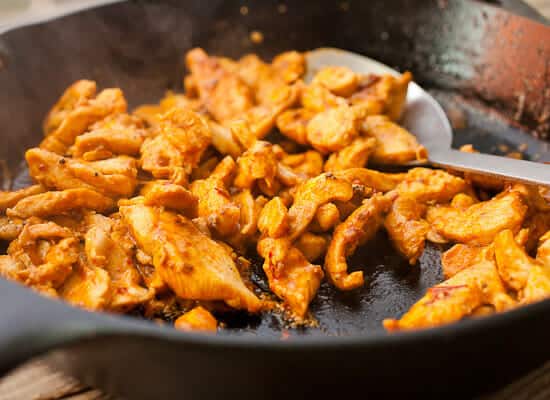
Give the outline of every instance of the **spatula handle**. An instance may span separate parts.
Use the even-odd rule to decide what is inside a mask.
[[[498,177],[503,179],[547,186],[550,186],[550,165],[528,161],[520,160],[487,154],[462,152],[457,150],[450,149],[448,150],[442,150],[430,151],[429,160],[431,164],[442,167],[446,167],[465,172],[471,172],[479,174]]]

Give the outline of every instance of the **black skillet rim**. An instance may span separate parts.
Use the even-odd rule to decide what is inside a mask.
[[[197,345],[212,348],[237,349],[253,348],[257,350],[305,350],[316,349],[335,350],[333,349],[397,346],[404,346],[415,343],[435,342],[447,342],[465,335],[472,335],[485,330],[494,330],[520,326],[523,321],[550,315],[550,298],[536,303],[521,306],[515,309],[481,318],[468,319],[445,325],[426,329],[390,333],[379,331],[364,335],[334,336],[312,335],[292,336],[288,341],[267,336],[244,336],[225,334],[221,331],[214,335],[197,332],[182,332],[170,326],[159,326],[148,320],[144,320],[131,316],[87,311],[60,300],[49,299],[19,284],[1,278],[3,283],[14,287],[20,296],[33,297],[43,305],[64,314],[57,318],[55,327],[46,330],[50,343],[44,343],[48,348],[58,345],[66,345],[76,341],[103,336],[137,336],[176,341],[182,344]],[[40,341],[41,332],[26,332]]]

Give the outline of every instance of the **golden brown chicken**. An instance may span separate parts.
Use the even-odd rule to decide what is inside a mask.
[[[376,147],[378,141],[374,138],[365,138],[361,137],[356,139],[343,149],[330,155],[324,166],[324,171],[339,171],[352,168],[363,167],[367,164],[369,157]]]
[[[249,87],[242,81],[238,75],[230,70],[216,57],[211,57],[202,50],[197,48],[187,53],[186,58],[186,63],[193,77],[200,98],[208,111],[217,121],[222,122],[235,116],[240,114],[253,106],[253,93]]]
[[[74,146],[73,155],[88,161],[93,161],[99,159],[110,158],[115,155],[120,155],[135,156],[139,155],[140,149],[147,134],[143,121],[135,117],[125,114],[118,114],[108,117],[98,122],[91,126],[89,131],[76,137]]]
[[[305,317],[309,304],[317,292],[324,274],[321,267],[310,263],[304,255],[294,246],[288,238],[282,238],[276,239],[267,237],[260,240],[258,244],[258,252],[264,259],[264,263],[263,268],[268,278],[270,288],[276,295],[284,300],[287,306],[295,316],[301,319]]]
[[[346,258],[354,253],[357,247],[364,243],[373,237],[382,225],[384,216],[391,204],[393,197],[379,194],[375,194],[374,196],[364,201],[362,205],[353,212],[346,220],[336,227],[333,237],[327,252],[327,256],[325,262],[325,270],[330,281],[337,287],[342,290],[351,290],[363,285],[364,281],[362,271],[358,271],[348,274],[348,268]]]
[[[197,166],[203,153],[211,142],[212,134],[206,121],[198,114],[185,109],[173,108],[168,111],[162,116],[158,135],[153,138],[147,138],[141,147],[141,168],[157,178],[170,178],[179,172],[184,174],[185,179],[191,172],[192,168]]]
[[[418,160],[425,160],[427,154],[426,149],[419,144],[414,136],[406,130],[385,116],[368,116],[363,122],[360,129],[367,135],[376,139],[378,145],[376,146],[372,155],[373,162],[380,164],[404,164],[411,161]]]
[[[342,179],[338,178],[331,173],[325,173],[310,179],[298,187],[297,191],[294,197],[294,201],[288,212],[289,222],[289,233],[291,238],[295,239],[303,233],[314,218],[320,206],[336,200],[345,202],[351,199],[353,195],[353,189],[351,184]]]
[[[96,210],[100,212],[105,212],[113,209],[115,205],[112,199],[104,196],[99,193],[89,189],[81,188],[83,189],[69,189],[62,191],[53,191],[39,194],[27,197],[18,202],[15,206],[6,211],[7,215],[11,217],[26,219],[32,217],[46,217],[58,215],[73,211],[86,210]]]
[[[40,145],[40,148],[62,155],[73,145],[76,137],[82,134],[93,124],[110,115],[126,112],[127,104],[121,89],[105,89],[95,97],[95,83],[87,81],[79,81],[69,88],[63,95],[58,103],[50,113],[44,124],[44,129],[47,135]]]
[[[359,76],[350,69],[346,67],[336,66],[323,67],[320,71],[319,70],[313,79],[312,83],[321,85],[337,96],[348,97],[357,90],[359,83]]]
[[[328,109],[319,113],[310,120],[306,128],[306,138],[313,148],[324,154],[341,150],[352,143],[352,142],[359,134],[360,124],[365,115],[361,108],[353,108],[346,105]]]
[[[384,225],[397,251],[407,259],[411,265],[415,264],[423,252],[426,238],[429,230],[429,224],[422,218],[426,208],[422,203],[418,203],[415,199],[405,196],[399,196],[394,202],[385,220]]]
[[[2,255],[3,259],[0,263],[0,275],[25,284],[51,296],[57,296],[56,291],[65,281],[72,272],[74,264],[78,261],[79,253],[79,242],[71,231],[52,222],[43,221],[37,218],[30,218],[16,239],[9,244],[7,257]]]
[[[232,200],[227,188],[233,177],[236,165],[232,158],[227,155],[216,167],[212,173],[207,179],[201,180],[195,180],[191,185],[191,191],[198,199],[198,215],[205,220],[207,225],[221,236],[227,236],[236,233],[239,228],[240,212],[239,208]]]
[[[234,181],[234,185],[239,188],[250,189],[257,183],[259,189],[266,195],[272,196],[278,191],[279,187],[276,178],[278,170],[278,161],[273,149],[273,144],[263,141],[256,141],[242,156],[237,159],[237,173]]]
[[[180,330],[187,331],[216,332],[217,328],[217,321],[213,315],[203,307],[199,306],[187,312],[176,320],[174,324],[175,328]]]
[[[457,321],[469,315],[480,306],[491,305],[498,311],[504,311],[515,306],[515,302],[506,292],[493,261],[482,261],[458,273],[444,282],[429,289],[425,296],[419,301],[403,316],[398,320],[390,319],[384,320],[384,326],[390,331],[416,329],[437,326]]]
[[[461,178],[450,174],[444,171],[425,168],[413,168],[403,177],[401,182],[397,185],[396,190],[402,195],[406,195],[415,199],[421,202],[443,202],[450,201],[456,195],[467,190],[466,182]]]
[[[121,89],[98,90],[95,81],[81,80],[68,87],[43,121],[44,141],[25,153],[32,185],[0,193],[0,241],[5,242],[8,254],[0,255],[0,276],[25,284],[47,296],[59,298],[88,309],[167,319],[178,329],[212,332],[225,328],[226,314],[236,309],[252,313],[285,309],[284,319],[294,325],[315,326],[315,317],[307,311],[325,277],[339,290],[352,290],[364,284],[362,268],[348,272],[347,259],[383,226],[396,251],[416,269],[427,241],[449,247],[440,257],[445,281],[432,288],[399,320],[389,319],[383,323],[388,331],[426,328],[491,314],[550,297],[550,205],[539,187],[430,168],[406,168],[412,162],[426,160],[426,151],[400,122],[412,75],[362,75],[344,66],[328,66],[314,72],[311,82],[304,82],[308,68],[305,53],[286,51],[268,62],[251,53],[235,60],[195,48],[186,54],[187,74],[183,79],[184,93],[169,91],[156,103],[142,105],[129,112]],[[381,163],[387,171],[399,166],[399,174],[366,168]],[[254,268],[256,258],[263,266],[265,277]],[[258,281],[266,278],[272,294]],[[469,145],[462,151],[476,151]]]
[[[141,285],[141,277],[134,263],[135,254],[133,240],[130,236],[126,227],[120,221],[97,214],[91,214],[86,217],[85,223],[89,226],[84,238],[87,267],[98,267],[103,269],[108,273],[110,280],[110,294],[109,304],[104,306],[115,311],[128,311],[150,299],[153,293],[148,290]]]
[[[185,299],[200,300],[222,300],[232,307],[245,309],[251,312],[258,312],[261,307],[261,302],[250,289],[246,287],[241,278],[233,260],[224,247],[207,236],[197,229],[191,221],[181,215],[158,208],[144,205],[137,199],[131,204],[120,206],[120,212],[124,221],[128,226],[139,247],[147,254],[152,257],[154,266],[158,271],[160,276],[178,296]]]
[[[544,263],[544,257],[537,257],[537,259],[530,258],[516,241],[511,230],[504,230],[497,235],[494,242],[494,251],[499,273],[505,283],[511,288],[518,291],[520,300],[524,303],[529,303],[542,300],[550,297],[550,265]]]
[[[26,188],[14,191],[0,191],[0,212],[5,212],[9,208],[14,206],[21,200],[27,197],[42,193],[43,193],[47,190],[41,185],[33,185]]]
[[[61,190],[69,189],[88,188],[113,198],[130,196],[134,191],[137,184],[137,164],[135,159],[125,156],[121,156],[104,160],[90,162],[78,159],[64,157],[42,149],[35,148],[27,151],[26,156],[30,174],[33,178],[47,188]]]
[[[518,192],[510,191],[488,201],[474,204],[465,209],[441,206],[429,207],[427,214],[427,220],[440,235],[446,238],[457,242],[478,245],[489,245],[501,230],[509,229],[517,234],[526,215],[527,209],[522,197]]]

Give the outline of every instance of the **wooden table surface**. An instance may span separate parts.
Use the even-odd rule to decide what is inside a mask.
[[[87,387],[72,378],[52,369],[41,359],[36,359],[25,364],[0,379],[0,400],[117,400],[95,389]],[[541,400],[550,399],[550,361],[546,365],[496,393],[479,400]],[[524,0],[548,18],[550,18],[550,0]],[[11,0],[13,4],[17,0]]]

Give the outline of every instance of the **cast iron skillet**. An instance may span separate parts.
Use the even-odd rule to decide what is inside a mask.
[[[0,155],[16,173],[14,188],[29,181],[21,167],[24,150],[40,142],[40,121],[64,88],[73,81],[84,77],[97,80],[102,87],[120,86],[132,105],[158,100],[166,89],[181,88],[183,53],[194,46],[201,46],[210,52],[236,57],[251,51],[267,57],[288,49],[304,50],[324,46],[338,47],[365,54],[401,69],[412,69],[418,81],[432,90],[451,116],[455,129],[455,145],[472,143],[482,151],[493,152],[526,144],[526,157],[550,162],[550,145],[527,134],[527,127],[542,137],[548,129],[542,113],[549,103],[544,90],[548,86],[549,28],[475,2],[391,0],[381,2],[321,1],[280,3],[275,1],[249,2],[247,14],[240,12],[241,2],[162,0],[115,4],[39,25],[14,30],[0,37]],[[28,357],[53,348],[59,348],[50,361],[88,383],[131,399],[249,397],[269,398],[367,394],[461,397],[493,389],[550,358],[547,329],[550,323],[550,301],[543,302],[500,315],[419,332],[387,335],[379,324],[384,317],[401,315],[430,286],[441,280],[439,256],[442,249],[429,245],[418,266],[409,267],[392,250],[384,234],[356,254],[351,264],[364,269],[369,283],[353,293],[340,293],[325,284],[310,308],[321,324],[318,329],[288,330],[278,316],[269,314],[254,319],[237,313],[226,319],[229,329],[215,336],[188,334],[131,317],[89,313],[37,295],[17,285],[0,279],[0,371],[5,371]],[[253,45],[248,39],[250,30],[262,30],[265,39],[262,45]],[[258,267],[255,281],[259,288],[265,288],[265,278]],[[507,57],[498,59],[495,46]]]

